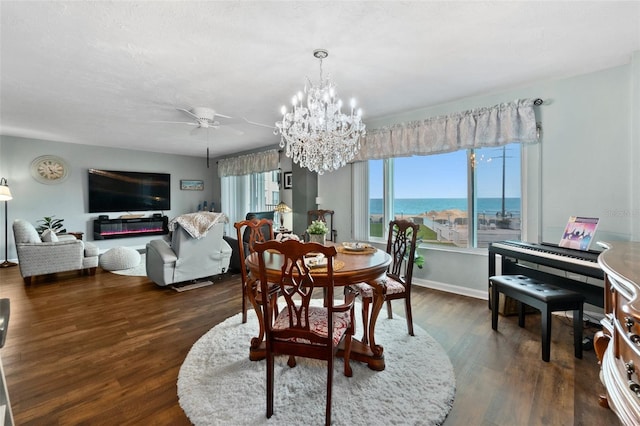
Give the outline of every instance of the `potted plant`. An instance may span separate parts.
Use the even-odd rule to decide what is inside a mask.
[[[64,219],[54,219],[55,215],[50,217],[45,217],[37,221],[39,224],[37,228],[37,232],[41,235],[44,231],[49,230],[56,234],[66,233],[66,229],[63,227],[63,223]]]
[[[320,220],[313,220],[307,229],[307,233],[309,234],[309,242],[315,242],[325,244],[326,235],[328,230],[326,223]]]

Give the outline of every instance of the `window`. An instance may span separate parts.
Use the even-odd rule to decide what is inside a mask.
[[[475,232],[475,247],[488,247],[490,242],[501,240],[521,240],[521,186],[521,144],[511,144],[498,148],[486,148],[475,150],[475,181],[474,200],[475,222],[473,228]]]
[[[386,225],[393,217],[409,219],[420,224],[419,238],[422,242],[460,247],[487,247],[491,241],[520,238],[521,187],[520,162],[521,153],[519,143],[503,147],[463,150],[437,155],[404,157],[382,160],[372,160],[368,161],[369,209],[369,238],[386,238]]]
[[[222,205],[223,211],[229,219],[229,224],[227,224],[227,234],[235,232],[233,228],[233,223],[243,220],[248,212],[253,212],[273,210],[279,202],[279,195],[277,179],[273,180],[274,172],[265,172],[239,176],[227,176],[221,178],[221,187]]]

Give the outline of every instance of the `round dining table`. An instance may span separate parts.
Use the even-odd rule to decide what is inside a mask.
[[[383,351],[383,346],[376,343],[375,336],[375,326],[378,315],[384,303],[386,290],[385,285],[386,272],[391,262],[391,256],[384,251],[365,245],[365,249],[350,249],[340,244],[329,242],[325,245],[334,245],[338,253],[334,259],[333,286],[342,287],[357,283],[366,282],[372,286],[374,295],[371,310],[368,329],[364,334],[366,343],[353,337],[352,342],[351,359],[367,363],[368,367],[377,371],[384,370],[385,366]],[[280,280],[283,257],[280,253],[265,253],[265,266],[269,282],[276,282]],[[259,277],[259,261],[257,253],[251,253],[246,260],[246,264],[252,277]],[[312,269],[312,275],[317,286],[325,286],[329,285],[326,268]],[[263,359],[265,355],[264,342],[252,342],[249,357],[253,360]],[[338,350],[338,357],[342,354],[342,350]],[[262,316],[258,309],[255,314]],[[262,328],[259,335],[264,336]]]

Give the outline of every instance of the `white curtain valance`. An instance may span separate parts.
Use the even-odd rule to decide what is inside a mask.
[[[534,99],[526,99],[473,110],[406,123],[401,123],[367,132],[361,143],[361,148],[354,161],[418,155],[425,155],[450,152],[465,149],[500,146],[515,142],[522,143],[538,142],[536,121],[533,108]]]
[[[279,165],[279,154],[278,150],[275,149],[262,152],[249,154],[231,158],[223,159],[218,161],[218,177],[247,175],[247,174],[267,172],[278,169]]]

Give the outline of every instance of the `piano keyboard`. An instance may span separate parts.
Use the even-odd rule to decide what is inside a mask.
[[[597,263],[599,252],[574,250],[548,244],[536,244],[517,241],[498,241],[490,244],[488,249],[489,259],[489,277],[495,275],[516,275],[520,274],[534,278],[553,285],[583,294],[587,303],[600,307],[604,307],[604,292],[600,281],[592,282],[588,278],[604,279],[604,273]],[[502,259],[499,270],[496,267],[496,255],[500,255]],[[540,266],[548,267],[553,269],[539,268]]]
[[[569,249],[557,246],[542,244],[535,244],[517,241],[501,241],[490,244],[495,249],[499,249],[532,255],[538,257],[546,258],[560,262],[565,262],[592,269],[601,273],[601,269],[597,263],[598,252]]]

